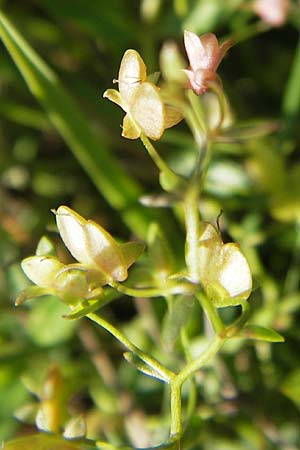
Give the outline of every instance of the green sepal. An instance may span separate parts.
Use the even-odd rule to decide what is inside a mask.
[[[247,325],[242,328],[242,329],[236,337],[240,337],[258,340],[269,342],[283,342],[285,341],[284,337],[274,330],[272,329],[256,325]]]
[[[157,71],[152,73],[147,76],[147,81],[153,84],[157,84],[161,74],[159,71]]]
[[[139,257],[143,252],[145,248],[144,244],[140,242],[128,242],[120,245],[120,249],[122,253],[126,263],[127,268],[131,266]]]
[[[166,383],[169,383],[169,379],[167,378],[161,373],[157,371],[152,367],[151,367],[146,364],[138,357],[134,354],[130,352],[125,352],[123,355],[126,361],[128,362],[132,365],[139,371],[150,377],[155,378]]]
[[[29,287],[19,293],[15,301],[15,306],[19,306],[25,302],[27,300],[46,295],[51,294],[51,290],[37,286],[29,286]]]

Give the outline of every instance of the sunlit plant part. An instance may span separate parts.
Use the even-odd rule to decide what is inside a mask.
[[[227,40],[219,46],[216,36],[210,32],[199,37],[195,33],[188,31],[184,31],[184,43],[190,66],[190,70],[184,70],[188,78],[190,88],[199,96],[208,90],[209,84],[217,79],[216,71],[227,50],[234,44],[231,40]]]
[[[99,284],[103,284],[102,279],[97,287],[93,280],[93,274],[87,270],[81,270],[75,265],[65,265],[59,261],[56,257],[36,255],[23,260],[21,264],[23,270],[26,275],[36,286],[32,286],[26,289],[19,295],[16,301],[17,306],[30,298],[50,294],[58,297],[70,305],[74,305],[79,303],[84,299],[92,299],[97,298],[102,295],[103,290]]]
[[[127,278],[128,274],[127,270],[141,254],[144,248],[143,244],[135,242],[131,242],[123,244],[118,244],[112,236],[102,227],[94,221],[85,219],[70,208],[65,206],[60,206],[55,213],[57,225],[60,235],[66,246],[72,255],[79,263],[82,268],[98,272],[105,277],[105,282],[116,281],[123,281]]]
[[[254,12],[259,16],[260,16],[263,21],[275,27],[279,27],[283,25],[286,21],[290,10],[291,4],[290,0],[256,0],[253,5]]]
[[[220,234],[213,225],[206,223],[199,241],[198,253],[199,261],[199,277],[205,291],[215,306],[220,307],[238,305],[249,297],[252,287],[252,279],[250,269],[247,260],[240,250],[238,245],[234,243],[223,243]]]
[[[144,248],[143,244],[136,242],[130,242],[123,244],[118,244],[108,232],[91,220],[86,220],[67,206],[61,206],[55,212],[58,229],[63,240],[72,255],[78,262],[65,265],[51,254],[44,254],[40,253],[45,245],[38,245],[37,254],[23,260],[21,264],[23,270],[26,275],[35,285],[29,287],[20,293],[16,301],[17,306],[28,299],[49,294],[57,296],[71,306],[78,305],[84,300],[101,299],[104,285],[114,281],[124,281],[128,276],[128,269],[141,254]]]
[[[125,52],[120,65],[118,79],[119,91],[113,89],[109,89],[104,92],[103,96],[108,99],[117,104],[126,112],[123,122],[122,129],[122,136],[131,139],[138,139],[142,132],[151,139],[156,140],[160,139],[165,129],[173,126],[179,122],[182,118],[181,113],[172,107],[165,105],[161,97],[159,88],[147,80],[147,73],[145,63],[137,51],[130,49]]]

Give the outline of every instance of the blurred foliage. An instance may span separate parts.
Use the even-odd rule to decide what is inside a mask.
[[[23,78],[3,44],[1,48],[0,88],[0,371],[0,440],[35,431],[34,426],[22,424],[16,417],[25,417],[20,408],[42,400],[36,395],[53,366],[59,367],[63,379],[66,416],[85,415],[88,438],[142,447],[165,439],[166,425],[159,400],[164,394],[159,383],[141,376],[122,359],[122,350],[105,334],[83,319],[75,323],[64,320],[62,306],[51,297],[32,302],[19,309],[14,308],[14,298],[28,283],[19,266],[20,260],[32,252],[45,229],[59,245],[50,209],[66,203],[87,217],[92,217],[122,239],[135,235],[145,238],[147,225],[156,218],[164,224],[171,247],[178,251],[177,238],[182,230],[171,211],[142,207],[138,201],[139,195],[158,192],[157,174],[139,142],[120,139],[121,112],[100,97],[116,76],[122,54],[128,48],[135,48],[142,54],[150,73],[158,69],[159,51],[164,41],[174,39],[182,49],[182,30],[188,29],[199,34],[210,31],[221,37],[233,36],[237,42],[221,65],[220,72],[239,130],[238,136],[226,135],[226,142],[216,144],[202,205],[204,219],[214,222],[221,211],[221,231],[239,243],[250,263],[257,286],[250,299],[253,323],[275,329],[285,336],[285,344],[235,340],[226,346],[221,357],[197,376],[197,398],[186,441],[189,449],[218,450],[295,450],[300,447],[299,305],[300,219],[300,69],[299,46],[300,4],[295,0],[290,20],[284,27],[255,34],[256,19],[244,0],[110,0],[109,4],[97,0],[0,0],[0,6],[27,42],[50,68],[50,73],[39,61],[31,74],[24,69]],[[139,345],[150,351],[159,344],[158,328],[169,321],[174,327],[164,332],[165,340],[157,357],[167,360],[179,326],[160,303],[123,298],[107,308],[106,313]],[[188,173],[195,146],[183,124],[166,132],[159,147],[172,166]],[[203,343],[193,337],[203,326],[200,308],[190,319],[191,346],[197,354]],[[260,134],[266,118],[274,132],[267,137]],[[54,448],[89,448],[80,445],[57,443]],[[25,67],[32,54],[23,60],[16,59],[18,65]],[[222,312],[229,320],[233,314],[230,307]],[[252,137],[246,132],[254,125],[258,126]],[[2,17],[0,37],[5,40]],[[6,449],[26,448],[20,443]],[[33,85],[32,74],[42,83]]]

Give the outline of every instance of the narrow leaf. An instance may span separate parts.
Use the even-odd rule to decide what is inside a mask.
[[[3,450],[54,450],[86,450],[94,448],[85,443],[69,441],[64,439],[59,436],[49,434],[45,433],[40,433],[32,435],[23,437],[8,442],[3,445]]]
[[[147,217],[135,203],[141,192],[138,186],[131,177],[127,176],[121,167],[113,158],[103,144],[96,139],[88,124],[88,120],[64,88],[55,74],[29,45],[21,35],[9,21],[1,11],[0,14],[0,37],[24,78],[30,90],[46,111],[51,121],[102,194],[113,207],[124,212],[123,218],[130,228],[137,234],[144,238],[148,222]],[[134,203],[135,208],[128,208]]]
[[[284,337],[274,330],[272,329],[256,325],[246,325],[240,332],[238,336],[241,337],[269,342],[284,342]]]
[[[167,378],[163,377],[163,376],[159,371],[159,373],[153,368],[147,365],[139,358],[135,355],[134,354],[129,352],[125,352],[123,355],[127,362],[131,364],[139,371],[150,377],[158,379],[161,381],[168,383],[169,381]]]

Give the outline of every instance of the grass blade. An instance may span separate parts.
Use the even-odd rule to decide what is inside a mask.
[[[0,10],[0,37],[25,80],[30,90],[46,111],[51,121],[98,189],[110,205],[121,212],[124,222],[141,238],[145,237],[149,221],[147,215],[137,203],[137,198],[141,193],[139,186],[129,177],[109,153],[102,143],[97,141],[88,124],[88,120],[75,102],[60,82],[56,75],[30,46]]]

